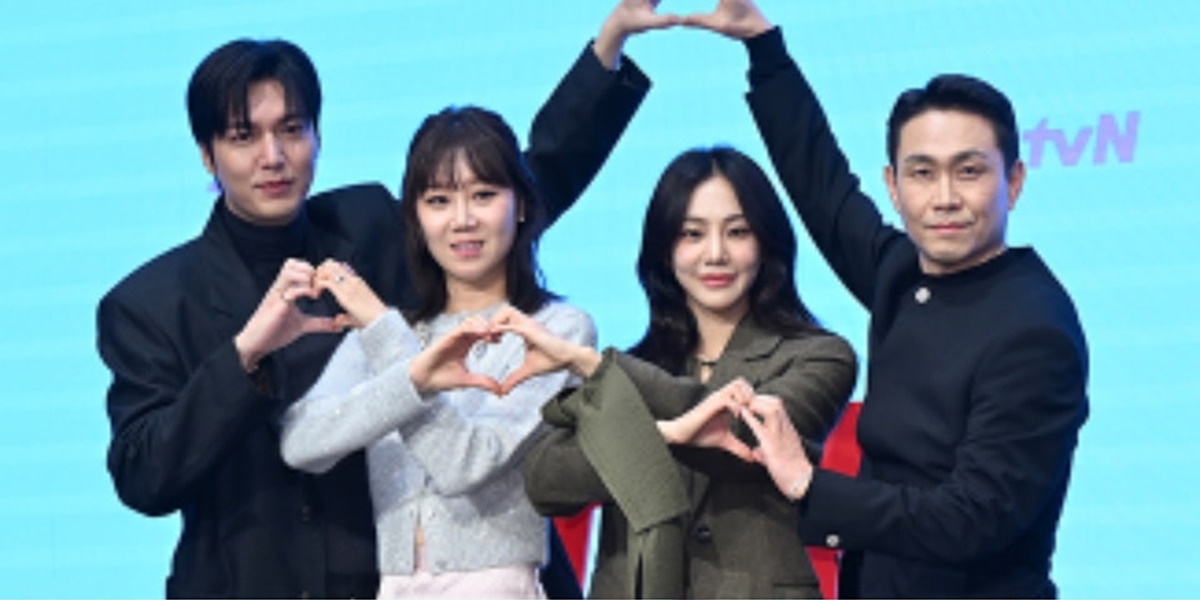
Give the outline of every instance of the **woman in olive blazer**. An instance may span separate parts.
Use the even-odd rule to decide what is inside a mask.
[[[603,504],[601,543],[589,595],[593,597],[819,597],[819,585],[797,533],[796,509],[773,485],[765,469],[752,461],[753,437],[730,417],[737,405],[758,394],[781,398],[797,428],[818,441],[832,428],[853,387],[857,368],[853,352],[844,340],[820,328],[799,299],[794,285],[795,238],[778,197],[761,169],[746,156],[728,147],[687,151],[670,164],[657,185],[646,216],[638,273],[651,305],[651,323],[645,336],[630,352],[596,351],[556,340],[514,310],[500,318],[500,329],[525,336],[528,346],[526,362],[505,384],[564,365],[587,377],[582,387],[547,404],[542,414],[553,430],[531,450],[524,463],[527,491],[536,509],[548,515],[570,515],[596,501]]]

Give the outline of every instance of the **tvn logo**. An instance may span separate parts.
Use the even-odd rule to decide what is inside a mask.
[[[1111,158],[1120,163],[1133,162],[1137,141],[1140,111],[1131,111],[1124,114],[1123,124],[1118,121],[1118,116],[1111,113],[1101,114],[1095,126],[1085,126],[1071,133],[1067,129],[1050,127],[1049,118],[1044,118],[1033,128],[1023,132],[1022,139],[1028,144],[1027,163],[1031,168],[1038,168],[1045,162],[1048,147],[1056,155],[1063,166],[1072,167],[1090,159],[1090,164],[1099,165],[1108,164]]]

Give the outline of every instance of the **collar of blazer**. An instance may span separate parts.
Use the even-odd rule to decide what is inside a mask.
[[[744,377],[753,385],[757,385],[763,376],[761,366],[767,364],[764,360],[771,357],[782,343],[784,338],[779,333],[768,330],[759,325],[749,312],[738,325],[713,369],[712,374],[705,384],[708,389],[715,390],[737,377]]]
[[[205,289],[197,290],[197,297],[207,298],[209,309],[222,316],[216,328],[218,335],[226,336],[236,333],[250,317],[262,299],[248,267],[237,251],[229,234],[220,222],[218,198],[200,240],[204,247],[204,274],[192,281]],[[329,258],[354,263],[354,245],[342,235],[336,223],[328,223],[321,219],[310,218],[306,247],[307,259],[311,261]]]
[[[720,358],[719,362],[725,362],[730,359],[735,359],[748,362],[769,357],[783,341],[783,337],[777,332],[770,331],[760,326],[754,318],[748,313],[735,329],[725,349]]]

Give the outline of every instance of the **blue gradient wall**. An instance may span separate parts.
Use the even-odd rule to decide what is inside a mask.
[[[316,190],[372,179],[397,188],[406,144],[421,117],[449,103],[474,103],[500,110],[520,132],[607,14],[609,1],[345,0],[340,1],[76,2],[6,3],[0,27],[0,427],[0,597],[160,597],[179,520],[142,518],[118,503],[103,465],[108,433],[103,397],[109,379],[94,350],[94,306],[105,290],[140,263],[199,232],[214,196],[187,127],[182,94],[192,69],[209,50],[235,36],[286,37],[308,49],[322,76],[326,97]],[[1200,444],[1190,425],[1198,418],[1196,365],[1200,356],[1198,217],[1194,170],[1200,158],[1200,5],[1188,2],[922,0],[910,2],[850,0],[834,3],[761,0],[824,101],[835,130],[868,189],[892,216],[882,183],[884,120],[896,93],[943,71],[970,72],[1007,90],[1017,107],[1030,178],[1011,222],[1011,242],[1035,245],[1074,294],[1091,342],[1093,414],[1083,433],[1054,571],[1066,597],[1200,597],[1197,557]],[[647,314],[632,271],[643,209],[660,169],[678,152],[693,145],[729,143],[768,163],[742,99],[747,61],[741,45],[703,32],[675,30],[634,38],[626,50],[655,80],[655,87],[605,169],[581,201],[547,236],[541,256],[551,286],[594,314],[604,345],[626,346],[640,334]],[[864,356],[866,315],[843,290],[801,232],[800,292],[828,326],[849,337]],[[663,10],[707,11],[710,1],[664,1]]]

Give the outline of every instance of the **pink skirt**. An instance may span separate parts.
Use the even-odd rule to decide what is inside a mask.
[[[468,571],[433,573],[428,570],[423,545],[416,545],[416,571],[411,575],[383,575],[377,597],[383,598],[459,597],[539,600],[545,597],[539,579],[536,566],[521,566],[501,567]]]

